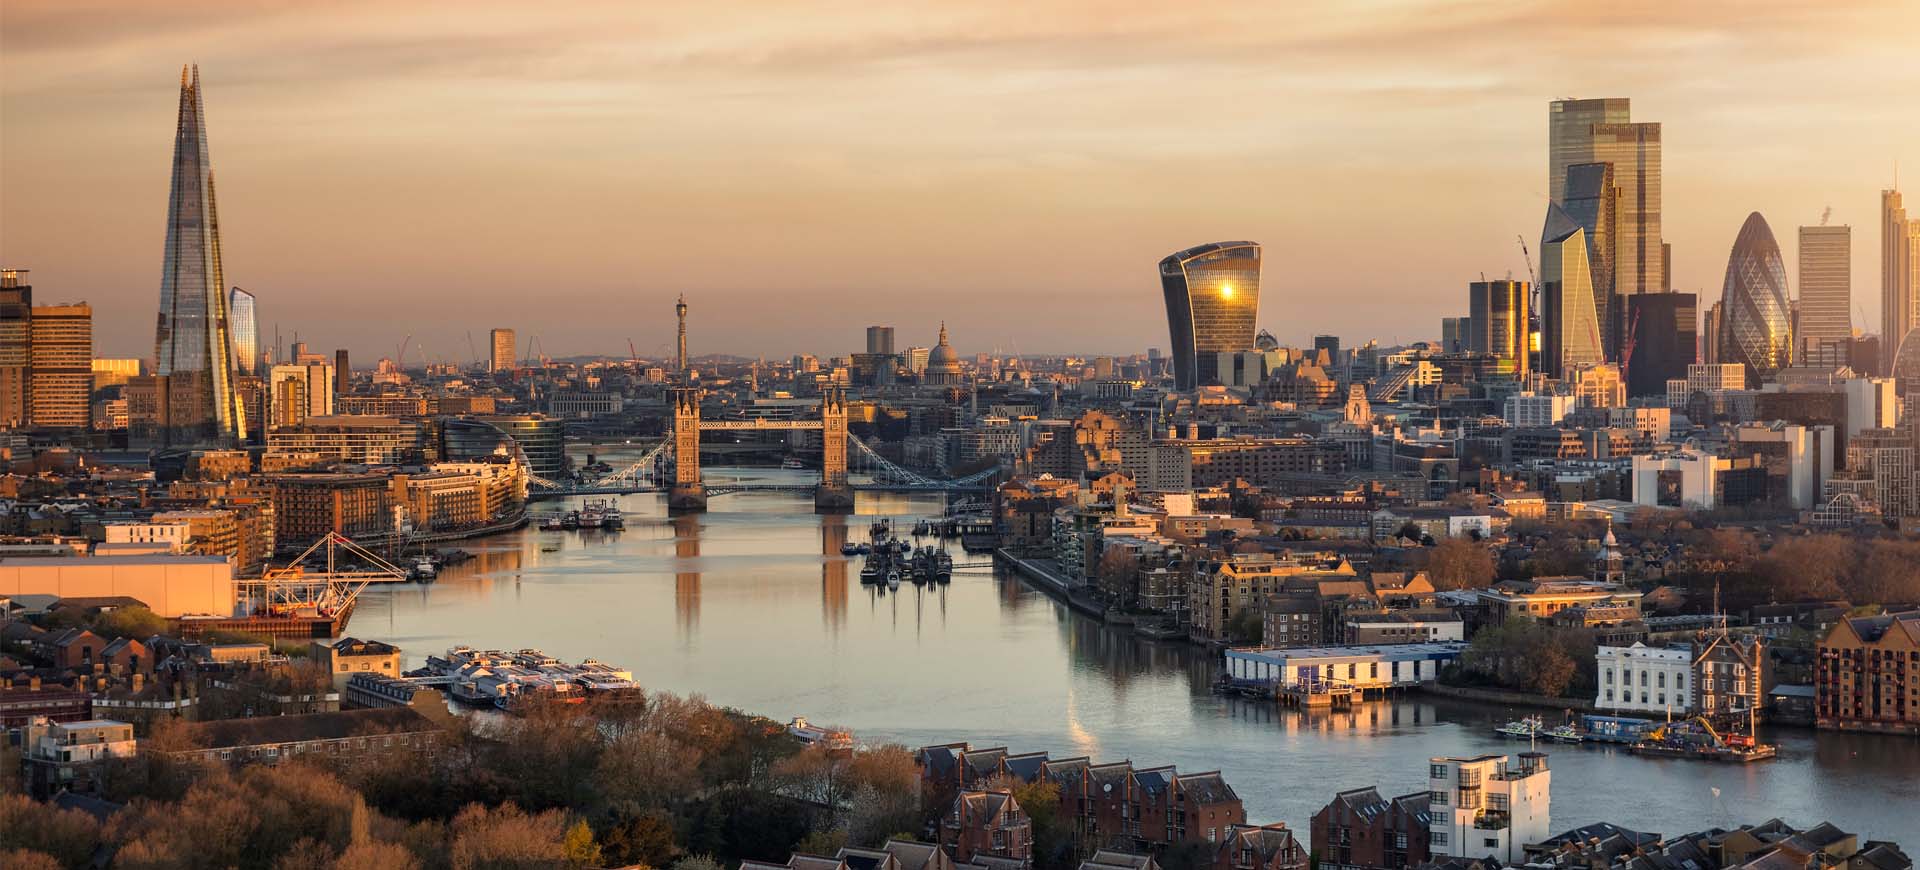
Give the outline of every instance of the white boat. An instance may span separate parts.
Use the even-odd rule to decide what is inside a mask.
[[[813,725],[803,717],[796,717],[788,724],[787,729],[790,734],[809,744],[824,744],[829,750],[850,751],[853,747],[853,738],[850,732],[838,729],[828,729]]]
[[[901,582],[899,573],[896,571],[889,571],[886,575],[886,585],[890,590],[899,588]]]
[[[1536,716],[1530,716],[1515,721],[1511,721],[1495,729],[1495,733],[1502,736],[1516,739],[1529,740],[1542,735],[1545,731],[1542,720]]]
[[[801,470],[806,467],[803,463],[796,459],[788,458],[781,463],[781,468],[792,470]]]
[[[1542,736],[1554,742],[1576,744],[1582,742],[1584,738],[1580,731],[1570,724],[1563,724],[1542,732]]]
[[[431,581],[437,577],[437,567],[430,556],[421,553],[416,559],[410,569],[410,575],[414,580]]]

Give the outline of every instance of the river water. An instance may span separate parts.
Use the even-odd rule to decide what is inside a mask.
[[[1525,746],[1497,739],[1490,729],[1521,712],[1418,696],[1362,704],[1349,713],[1308,713],[1210,694],[1214,659],[1186,645],[1143,641],[1088,619],[955,549],[960,568],[949,586],[879,591],[859,584],[857,561],[839,556],[841,542],[865,539],[869,522],[883,515],[907,520],[941,511],[941,496],[861,493],[855,517],[817,516],[807,495],[755,492],[714,497],[705,515],[668,517],[661,494],[619,497],[625,532],[519,532],[463,543],[477,558],[444,570],[437,583],[368,589],[348,630],[403,646],[410,667],[456,643],[488,648],[537,647],[569,661],[593,657],[628,667],[648,689],[704,694],[711,701],[780,719],[796,716],[853,729],[863,742],[898,741],[913,746],[962,740],[989,747],[1224,772],[1254,822],[1282,821],[1304,832],[1313,813],[1339,790],[1376,784],[1386,796],[1424,790],[1428,757],[1520,751]],[[1805,826],[1827,819],[1864,837],[1899,839],[1910,852],[1920,845],[1920,739],[1777,729],[1766,737],[1782,747],[1779,760],[1745,767],[1640,758],[1615,749],[1545,745],[1553,772],[1551,816],[1555,831],[1602,820],[1669,835],[1778,817]],[[805,485],[810,473],[772,469],[706,469],[710,486],[729,480]],[[540,511],[580,506],[576,501],[540,503]]]

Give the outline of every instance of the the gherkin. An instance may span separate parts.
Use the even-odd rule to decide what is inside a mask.
[[[1757,211],[1748,216],[1733,246],[1725,275],[1719,357],[1722,362],[1743,364],[1750,386],[1755,386],[1791,364],[1792,333],[1787,280],[1781,252],[1765,219]]]
[[[222,268],[213,174],[208,153],[198,67],[183,67],[172,171],[165,253],[156,335],[155,375],[160,377],[167,393],[164,436],[169,445],[229,444],[245,437],[246,423],[235,387],[228,299]]]

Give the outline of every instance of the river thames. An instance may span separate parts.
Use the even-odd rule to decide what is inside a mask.
[[[402,645],[410,667],[449,647],[539,648],[571,662],[589,656],[628,667],[647,689],[689,694],[784,721],[795,715],[852,729],[863,743],[897,741],[912,746],[955,741],[1142,765],[1176,764],[1186,772],[1220,769],[1243,799],[1251,822],[1283,821],[1305,834],[1312,814],[1342,789],[1377,785],[1385,796],[1424,790],[1427,757],[1520,751],[1525,745],[1499,740],[1490,729],[1519,712],[1411,695],[1338,713],[1305,713],[1210,693],[1215,660],[1186,644],[1146,642],[1076,614],[1013,577],[996,576],[980,558],[955,554],[961,567],[948,587],[903,587],[892,595],[859,584],[857,561],[839,556],[841,542],[865,539],[868,523],[882,515],[907,520],[941,511],[940,496],[861,493],[857,516],[817,516],[805,495],[761,492],[714,497],[707,514],[668,518],[662,494],[621,496],[627,529],[620,532],[519,532],[461,543],[476,558],[443,570],[437,583],[368,589],[348,627],[353,635]],[[1546,745],[1553,773],[1551,816],[1555,832],[1600,820],[1669,835],[1781,817],[1803,827],[1826,819],[1863,836],[1920,845],[1920,739],[1778,729],[1765,736],[1782,748],[1778,761],[1742,767],[1636,757],[1615,749]],[[805,485],[807,471],[709,468],[711,486],[732,478]],[[539,503],[539,512],[580,505],[575,501]]]

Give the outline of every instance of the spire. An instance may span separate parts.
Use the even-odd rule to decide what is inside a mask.
[[[939,345],[945,345],[949,344],[947,329],[943,320],[940,325],[937,343]]]

